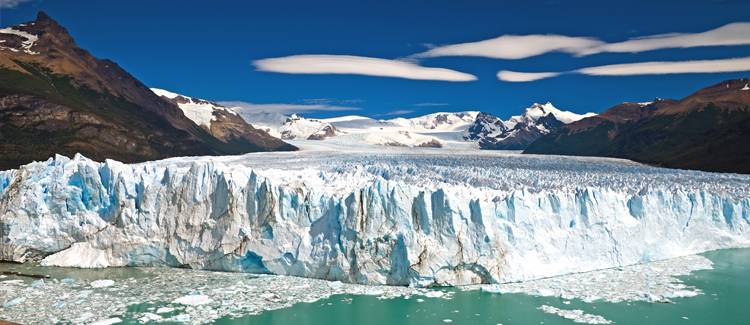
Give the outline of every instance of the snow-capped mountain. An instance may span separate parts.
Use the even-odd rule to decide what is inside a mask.
[[[270,113],[241,113],[243,117],[251,123],[267,130],[271,134],[287,140],[330,140],[334,143],[349,147],[367,145],[406,147],[442,147],[444,142],[457,137],[453,134],[460,134],[472,122],[471,112],[447,113],[435,113],[410,119],[400,118],[389,120],[378,120],[363,116],[353,115],[322,119],[312,119],[303,117],[298,114],[286,116]],[[278,123],[283,116],[283,123]]]
[[[578,114],[573,112],[560,110],[551,103],[548,102],[544,104],[535,103],[531,106],[525,109],[525,112],[521,115],[513,116],[506,122],[506,126],[511,129],[515,126],[516,123],[523,123],[532,124],[539,119],[550,114],[554,116],[556,119],[564,124],[568,124],[587,117],[595,116],[595,113]]]
[[[288,140],[330,140],[335,139],[335,143],[347,146],[372,145],[380,145],[406,147],[457,147],[478,146],[482,149],[522,150],[539,137],[563,125],[594,115],[593,113],[581,114],[560,110],[550,103],[533,105],[525,110],[524,114],[512,116],[506,122],[489,113],[474,111],[452,112],[438,112],[412,118],[396,118],[379,120],[364,116],[352,115],[322,119],[313,119],[305,118],[297,114],[286,116],[276,113],[240,113],[248,122],[267,130],[272,135]]]
[[[483,112],[480,112],[476,117],[474,121],[467,130],[464,138],[469,141],[478,141],[482,139],[498,137],[508,130],[503,120],[491,114]]]
[[[250,135],[237,141],[225,141],[228,137],[219,138],[187,117],[175,103],[156,95],[134,76],[111,60],[97,58],[78,45],[72,35],[60,24],[43,12],[39,12],[37,18],[33,21],[0,28],[0,130],[0,169],[14,168],[29,162],[44,160],[56,154],[72,155],[80,153],[97,160],[114,159],[126,162],[139,162],[179,156],[222,155],[242,154],[255,151],[292,150],[296,148],[264,134]],[[236,119],[237,126],[247,123]]]
[[[279,130],[282,139],[289,140],[299,139],[308,140],[323,140],[335,136],[340,133],[336,128],[329,123],[316,119],[308,119],[296,114],[292,114],[284,123]]]
[[[156,94],[166,98],[176,103],[187,117],[197,124],[210,130],[212,121],[215,121],[222,116],[227,114],[238,115],[235,111],[226,107],[220,105],[206,100],[189,97],[158,88],[149,88]]]
[[[617,105],[605,111],[601,115],[569,124],[548,136],[544,136],[526,149],[525,153],[618,157],[673,168],[699,169],[709,171],[750,173],[750,149],[746,144],[750,136],[750,87],[748,78],[740,78],[721,82],[701,89],[688,96],[678,100],[662,99],[640,103],[628,102]]]
[[[396,118],[385,121],[401,127],[412,129],[416,131],[453,131],[465,129],[470,124],[474,122],[479,112],[475,111],[469,111],[465,112],[443,112],[433,113],[413,118]]]
[[[162,89],[156,88],[149,88],[153,93],[176,104],[182,111],[186,117],[215,137],[225,142],[230,143],[241,141],[253,144],[262,147],[271,146],[269,147],[290,146],[277,138],[270,135],[265,131],[254,127],[243,119],[237,112],[232,109],[216,103],[202,99],[186,96]]]
[[[513,116],[506,121],[502,121],[492,115],[484,113],[480,114],[481,118],[477,118],[474,123],[467,131],[465,139],[478,142],[481,149],[508,150],[522,150],[540,137],[566,124],[571,123],[597,114],[592,113],[580,114],[558,109],[548,101],[546,104],[535,103],[524,111],[522,115]]]

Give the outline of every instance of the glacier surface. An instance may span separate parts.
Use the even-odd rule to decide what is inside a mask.
[[[616,159],[522,155],[504,152],[451,151],[395,149],[385,152],[341,152],[306,150],[300,152],[251,154],[242,156],[179,158],[129,165],[109,160],[100,164],[78,155],[72,159],[60,156],[0,173],[0,260],[22,262],[38,260],[44,265],[83,267],[140,266],[164,266],[300,276],[355,283],[423,286],[513,282],[648,262],[723,248],[750,246],[750,176],[654,168]]]

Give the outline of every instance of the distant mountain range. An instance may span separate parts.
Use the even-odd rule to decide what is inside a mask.
[[[750,173],[750,78],[725,81],[700,90],[680,100],[667,100],[661,99],[648,103],[624,103],[611,108],[602,114],[565,125],[533,142],[523,153],[616,157],[672,168],[695,169],[708,171]]]
[[[241,107],[235,108],[250,124],[284,140],[329,140],[340,144],[361,145],[381,145],[405,147],[423,147],[472,146],[484,149],[522,150],[540,136],[548,133],[565,124],[595,115],[594,113],[578,114],[557,109],[550,103],[534,104],[519,115],[513,116],[505,121],[489,113],[475,111],[453,112],[438,112],[412,118],[374,119],[369,117],[353,115],[324,119],[312,119],[293,114],[289,116],[268,112],[243,112]]]
[[[0,169],[13,168],[34,160],[44,160],[55,154],[72,155],[80,153],[97,160],[111,158],[126,162],[145,161],[175,156],[239,154],[253,151],[294,150],[295,147],[254,128],[245,122],[226,114],[215,114],[216,127],[196,124],[173,102],[157,95],[112,61],[98,59],[79,47],[65,29],[41,11],[35,21],[0,29],[0,153]]]

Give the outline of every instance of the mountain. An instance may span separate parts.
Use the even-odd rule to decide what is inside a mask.
[[[750,137],[750,80],[746,78],[725,81],[698,91],[680,100],[659,100],[649,103],[625,103],[611,108],[601,115],[587,118],[564,126],[555,132],[540,138],[529,146],[523,153],[617,157],[665,167],[724,172],[750,173],[750,147],[746,145]]]
[[[190,97],[157,88],[150,88],[154,93],[169,100],[177,105],[183,112],[185,116],[217,138],[227,143],[241,143],[274,150],[286,150],[293,149],[293,147],[277,138],[269,135],[266,131],[255,128],[249,124],[235,111],[219,104],[202,99]]]
[[[476,116],[480,113],[476,111],[467,111],[465,112],[443,112],[433,113],[413,118],[396,118],[384,121],[394,125],[411,129],[415,131],[431,132],[448,131],[454,131],[465,128],[476,120]]]
[[[348,147],[366,145],[375,145],[405,147],[426,147],[437,148],[442,147],[445,141],[463,141],[460,135],[473,121],[478,112],[434,113],[414,118],[398,118],[387,120],[378,120],[363,116],[352,115],[321,119],[305,118],[298,114],[287,116],[271,112],[248,112],[238,108],[239,113],[250,123],[266,130],[271,134],[287,140],[332,140],[328,143],[342,145]]]
[[[95,160],[115,159],[127,162],[144,161],[176,156],[239,154],[249,152],[281,149],[292,150],[290,145],[270,147],[246,141],[223,141],[189,120],[177,105],[158,96],[111,60],[99,60],[79,47],[65,29],[41,11],[35,21],[0,29],[0,153],[0,169],[13,168],[33,160],[44,160],[56,153],[70,155],[80,152]]]
[[[377,145],[408,147],[424,147],[441,148],[446,146],[455,147],[478,147],[482,149],[509,150],[522,150],[539,137],[552,131],[565,124],[595,115],[594,113],[580,114],[557,109],[550,103],[533,105],[525,110],[523,114],[514,116],[505,121],[489,113],[476,111],[450,112],[438,112],[411,118],[398,118],[379,120],[363,116],[352,115],[323,119],[308,119],[298,115],[286,116],[272,113],[244,112],[239,108],[240,113],[250,124],[257,125],[274,135],[289,140],[333,140],[331,144],[339,144],[348,146]]]
[[[593,113],[577,114],[572,112],[559,110],[549,102],[545,104],[534,103],[531,107],[527,108],[523,114],[511,117],[507,122],[487,113],[480,113],[465,134],[465,140],[477,141],[481,149],[500,150],[523,150],[538,138],[566,124],[588,117],[597,115]]]
[[[287,118],[279,130],[282,139],[291,140],[295,139],[312,140],[323,140],[335,136],[340,133],[335,127],[328,123],[317,119],[310,119],[304,118],[296,114],[292,114],[289,118]]]

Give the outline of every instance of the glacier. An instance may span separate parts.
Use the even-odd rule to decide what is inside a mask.
[[[161,266],[298,276],[362,284],[427,286],[514,282],[615,267],[694,254],[716,249],[750,246],[750,175],[725,174],[657,168],[617,159],[523,155],[515,153],[392,148],[387,151],[340,152],[309,149],[292,153],[267,153],[238,156],[176,158],[138,164],[125,164],[111,160],[99,163],[78,155],[72,158],[60,156],[0,173],[0,260],[20,262],[39,261],[42,265],[92,268],[126,266]]]

